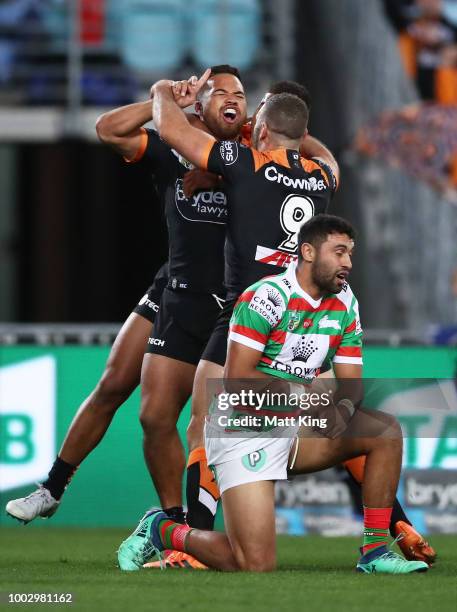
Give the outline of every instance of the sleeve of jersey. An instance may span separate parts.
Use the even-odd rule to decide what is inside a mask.
[[[347,364],[362,365],[362,341],[363,333],[360,321],[358,303],[355,297],[348,315],[346,327],[344,331],[340,345],[338,347],[333,360],[334,363]]]
[[[271,332],[277,325],[281,319],[285,308],[284,301],[278,290],[271,286],[264,284],[255,290],[247,289],[240,297],[235,307],[230,323],[229,340],[242,344],[258,351],[263,352]]]
[[[249,168],[253,167],[253,156],[251,150],[234,141],[218,141],[208,145],[208,149],[202,160],[202,167],[206,168],[210,172],[220,175],[225,179],[235,181],[243,167],[248,166]]]
[[[155,130],[146,128],[141,128],[141,135],[139,147],[133,158],[130,159],[124,158],[127,163],[135,163],[145,158],[152,162],[154,166],[164,160],[169,159],[170,150],[165,143],[161,140],[159,135]]]

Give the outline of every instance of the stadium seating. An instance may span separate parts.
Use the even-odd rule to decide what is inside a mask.
[[[195,0],[192,5],[190,32],[192,55],[198,66],[203,67],[219,64],[228,63],[243,69],[250,67],[255,59],[256,52],[259,46],[260,28],[260,8],[257,0],[225,0],[221,2],[217,0]]]
[[[90,19],[87,15],[81,41],[83,104],[120,104],[129,101],[137,87],[145,87],[154,79],[165,75],[175,78],[214,64],[230,63],[244,70],[253,66],[260,43],[262,24],[261,0],[104,0],[99,6],[106,10],[99,27],[100,36],[90,37]],[[70,10],[73,4],[67,0],[0,0],[0,100],[19,100],[27,104],[43,105],[61,103],[65,99],[68,68],[69,37],[71,33]]]
[[[60,52],[64,51],[68,45],[69,27],[68,3],[64,0],[47,0],[39,4],[39,11],[42,24],[44,29],[50,37],[50,44],[51,50]],[[123,3],[124,0],[105,0],[106,11],[105,30],[105,35],[103,43],[99,46],[101,51],[115,52],[119,46],[119,35],[121,23],[124,16]]]
[[[12,75],[17,48],[20,41],[26,33],[20,29],[28,14],[33,8],[34,4],[34,0],[8,0],[0,4],[0,83],[7,82]],[[19,30],[17,34],[15,30]]]
[[[188,53],[199,67],[223,63],[231,63],[244,69],[252,65],[259,45],[261,22],[259,0],[106,0],[105,40],[98,50],[110,52],[119,51],[125,65],[137,72],[159,72],[178,68]],[[66,51],[69,33],[68,4],[65,0],[44,0],[36,4],[43,29],[49,37],[48,51],[61,53]],[[34,0],[20,0],[25,5],[29,5]]]
[[[39,8],[42,26],[45,31],[49,36],[49,43],[50,51],[59,52],[63,52],[67,49],[68,45],[69,27],[68,8],[64,0],[48,0],[45,2],[41,3]]]
[[[126,65],[138,72],[151,73],[175,69],[181,62],[186,51],[185,39],[186,41],[184,12],[185,0],[124,0],[124,14],[121,20],[121,55]]]

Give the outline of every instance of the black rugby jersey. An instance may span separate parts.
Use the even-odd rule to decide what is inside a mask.
[[[156,130],[144,129],[140,148],[132,162],[145,158],[151,165],[160,199],[164,208],[169,238],[169,286],[174,289],[183,289],[211,293],[224,293],[223,285],[224,267],[224,248],[227,213],[227,196],[223,189],[219,188],[211,191],[198,191],[190,198],[185,197],[183,189],[183,176],[193,166],[161,140]]]
[[[303,159],[297,151],[282,149],[262,153],[232,141],[210,143],[200,166],[224,177],[229,211],[227,227],[225,282],[229,295],[238,294],[262,277],[282,272],[296,257],[298,234],[301,225],[315,215],[326,211],[336,184],[336,180],[330,168],[320,161]]]

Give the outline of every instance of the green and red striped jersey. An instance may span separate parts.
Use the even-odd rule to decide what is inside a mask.
[[[362,331],[359,315],[358,302],[347,283],[339,294],[328,294],[316,301],[300,287],[296,277],[296,264],[291,264],[285,273],[265,278],[250,286],[240,297],[235,307],[230,324],[229,340],[237,342],[262,352],[257,370],[292,381],[309,383],[318,375],[325,360],[330,359],[335,363],[362,364]]]

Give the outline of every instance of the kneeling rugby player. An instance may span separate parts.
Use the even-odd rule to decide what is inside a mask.
[[[363,484],[364,518],[363,542],[356,570],[366,573],[402,574],[427,571],[428,565],[422,561],[408,561],[387,548],[389,522],[400,474],[402,454],[402,436],[397,421],[388,415],[354,408],[354,402],[338,389],[335,399],[339,427],[297,439],[295,426],[286,432],[273,431],[243,438],[239,431],[213,436],[213,422],[208,422],[205,434],[206,451],[222,494],[226,533],[206,532],[173,522],[161,511],[152,511],[144,518],[145,542],[138,555],[142,562],[152,553],[171,548],[188,552],[210,567],[221,570],[272,571],[276,566],[274,494],[274,481],[287,478],[288,466],[295,474],[322,470],[363,454],[367,457]],[[345,220],[329,215],[319,215],[303,225],[298,236],[299,264],[292,264],[285,273],[264,279],[250,286],[238,300],[231,320],[228,352],[224,378],[225,389],[250,389],[246,379],[262,385],[264,391],[281,392],[290,385],[309,385],[326,358],[331,358],[343,391],[348,379],[360,379],[362,336],[357,301],[346,281],[352,266],[351,259],[354,242],[354,230]],[[261,301],[273,304],[266,314],[257,307]],[[315,416],[330,416],[330,412],[320,406]],[[332,320],[334,325],[320,324]]]

